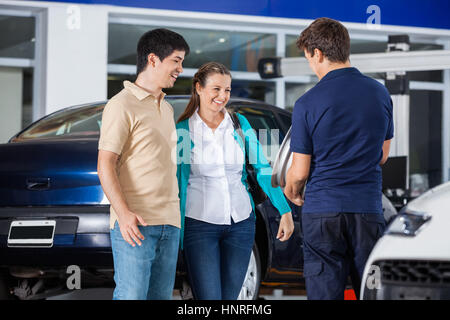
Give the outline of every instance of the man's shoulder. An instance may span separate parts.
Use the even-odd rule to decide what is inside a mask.
[[[164,104],[168,111],[169,110],[173,115],[174,113],[174,109],[172,105],[168,100],[164,99],[161,102],[162,106]]]
[[[105,107],[106,108],[118,110],[125,110],[123,111],[129,110],[132,104],[134,96],[127,90],[125,88],[111,98],[107,103]]]
[[[300,108],[305,110],[309,108],[312,104],[310,103],[315,101],[317,97],[317,94],[320,94],[319,89],[318,91],[315,85],[314,87],[310,89],[305,93],[297,99],[294,105],[294,109],[300,109]]]
[[[375,79],[364,74],[360,73],[353,79],[354,83],[365,87],[365,88],[369,88],[378,94],[383,95],[390,98],[390,97],[389,93],[387,89],[382,83]],[[354,92],[357,93],[359,92]]]

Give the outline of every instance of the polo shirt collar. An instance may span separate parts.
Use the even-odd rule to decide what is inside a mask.
[[[360,74],[360,72],[357,68],[353,67],[345,67],[347,68],[342,68],[330,71],[320,80],[320,82],[332,79],[343,75],[352,74]]]
[[[126,79],[123,83],[124,87],[125,88],[131,92],[137,99],[141,101],[148,97],[149,96],[151,96],[156,99],[156,97],[147,91],[141,88],[135,84],[127,80]],[[166,94],[163,91],[161,94],[161,101],[163,100]]]

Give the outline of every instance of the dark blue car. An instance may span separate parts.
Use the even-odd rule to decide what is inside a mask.
[[[104,102],[67,108],[44,117],[10,139],[9,143],[0,145],[0,298],[17,297],[21,299],[40,299],[67,291],[68,266],[78,266],[81,271],[81,288],[113,286],[113,264],[109,234],[109,203],[102,190],[97,174],[98,139]],[[260,285],[303,287],[302,256],[299,210],[292,205],[295,225],[295,233],[288,242],[281,242],[275,239],[281,217],[268,199],[257,207],[257,226],[256,239],[250,264],[240,298],[245,299],[256,298]],[[279,144],[290,127],[292,115],[287,111],[258,101],[232,98],[227,107],[244,114],[259,135],[259,129],[279,129],[279,136],[268,135],[260,140],[264,145]],[[173,96],[166,99],[174,106],[175,120],[182,113],[189,97]],[[179,259],[176,287],[186,292],[185,270],[182,259]]]

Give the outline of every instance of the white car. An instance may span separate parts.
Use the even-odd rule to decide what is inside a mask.
[[[361,288],[361,299],[373,300],[378,299],[392,299],[397,300],[408,299],[450,299],[450,181],[428,191],[408,204],[399,213],[388,226],[385,234],[376,244],[367,262],[363,276]]]

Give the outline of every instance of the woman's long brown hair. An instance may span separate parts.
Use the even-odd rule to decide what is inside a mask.
[[[197,92],[196,87],[197,82],[202,88],[205,87],[208,77],[212,74],[216,74],[229,75],[231,78],[231,73],[223,64],[216,62],[209,62],[202,65],[198,70],[194,76],[192,80],[191,96],[189,102],[184,111],[179,118],[177,122],[178,123],[191,117],[195,112],[197,108],[200,104],[200,98]]]

